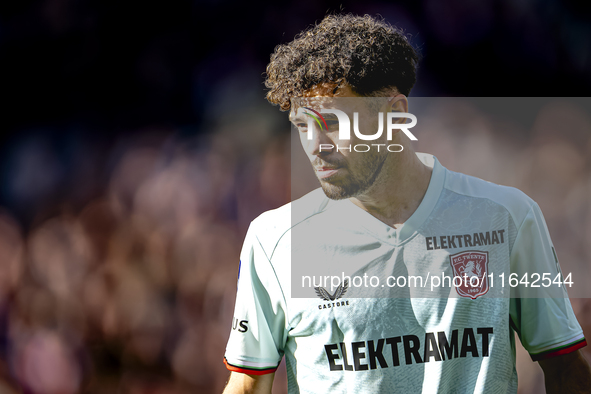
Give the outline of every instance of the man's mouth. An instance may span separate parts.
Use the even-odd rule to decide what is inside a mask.
[[[341,167],[316,167],[315,170],[317,175],[320,179],[327,178],[337,173],[338,171]]]

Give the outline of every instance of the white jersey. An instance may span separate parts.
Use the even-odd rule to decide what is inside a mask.
[[[514,331],[535,361],[583,348],[586,343],[563,286],[556,287],[553,298],[526,298],[509,285],[509,277],[537,281],[562,278],[552,243],[538,205],[520,191],[447,170],[431,155],[417,154],[433,170],[428,189],[420,205],[410,218],[398,230],[390,227],[347,200],[329,200],[320,189],[278,209],[264,213],[252,222],[243,245],[234,320],[224,360],[229,370],[251,374],[263,374],[275,371],[284,355],[288,374],[289,393],[390,393],[394,392],[517,393]],[[308,280],[310,260],[322,272],[334,272],[336,266],[347,280],[335,289],[315,278]],[[475,285],[460,284],[441,288],[432,293],[433,275],[442,278],[459,276]],[[403,286],[399,278],[421,277],[428,285]],[[357,286],[354,279],[374,276],[381,282]],[[386,284],[387,277],[395,279]]]

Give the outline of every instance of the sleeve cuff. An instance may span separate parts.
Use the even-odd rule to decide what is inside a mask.
[[[245,366],[247,365],[241,365],[229,363],[225,357],[224,357],[223,361],[227,369],[233,372],[237,372],[252,375],[262,375],[272,373],[276,371],[279,365],[272,367],[261,367],[253,365]],[[251,364],[256,364],[254,363],[248,363]]]
[[[581,339],[566,345],[558,347],[536,354],[530,354],[533,361],[538,361],[558,356],[570,353],[580,349],[587,345],[586,338]]]

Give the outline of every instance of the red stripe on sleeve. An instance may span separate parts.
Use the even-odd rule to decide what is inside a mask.
[[[588,344],[584,338],[583,340],[572,345],[568,347],[547,353],[544,353],[536,355],[531,355],[532,361],[538,361],[558,356],[567,354],[575,351],[584,347]]]
[[[224,365],[225,364],[227,369],[233,372],[237,372],[252,375],[263,375],[275,372],[276,371],[278,367],[274,367],[267,369],[251,369],[243,367],[239,367],[229,364],[224,356]]]

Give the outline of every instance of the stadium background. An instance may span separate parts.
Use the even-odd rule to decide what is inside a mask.
[[[413,96],[448,96],[531,97],[589,96],[591,85],[591,8],[576,1],[541,0],[421,1],[390,3],[377,1],[301,2],[183,1],[157,4],[137,1],[25,0],[0,4],[0,93],[3,97],[0,160],[0,393],[220,393],[228,374],[221,361],[231,324],[239,250],[249,222],[262,212],[290,201],[289,124],[285,115],[265,102],[262,72],[275,45],[290,41],[298,31],[321,19],[328,10],[383,15],[386,20],[407,30],[423,55]],[[586,272],[591,253],[591,121],[588,109],[560,99],[551,99],[520,123],[494,124],[482,110],[467,105],[461,110],[469,121],[459,127],[448,126],[419,141],[418,149],[435,154],[448,168],[520,188],[540,203],[562,262]],[[518,351],[520,393],[539,393],[544,381],[540,370],[522,350]],[[591,305],[588,299],[574,299],[572,305],[589,338],[591,334]],[[279,373],[275,393],[283,393],[284,374]],[[590,281],[591,273],[574,279]]]

